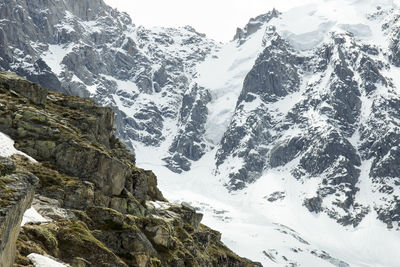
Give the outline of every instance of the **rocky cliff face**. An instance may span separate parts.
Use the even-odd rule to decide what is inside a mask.
[[[3,209],[1,257],[5,259],[2,266],[12,266],[12,261],[16,243],[18,250],[16,266],[27,266],[31,264],[27,256],[32,253],[50,255],[74,266],[256,266],[258,265],[237,256],[221,243],[219,233],[200,224],[202,216],[187,204],[175,205],[168,203],[157,188],[157,181],[153,172],[140,169],[135,166],[135,158],[113,134],[113,123],[114,117],[112,109],[100,107],[91,100],[61,94],[50,91],[10,73],[1,73],[0,78],[0,130],[15,139],[15,147],[38,160],[37,164],[18,156],[13,157],[16,166],[25,172],[16,172],[13,164],[1,164],[1,201]],[[33,184],[38,183],[34,203],[34,207],[44,216],[53,222],[41,224],[26,224],[18,238],[19,225],[23,213],[30,204],[34,196]],[[12,202],[8,203],[8,195]]]
[[[259,55],[254,65],[244,80],[243,88],[239,97],[233,118],[223,137],[216,156],[218,168],[222,171],[230,168],[229,157],[237,157],[244,161],[235,171],[228,171],[230,179],[227,184],[233,190],[240,189],[253,182],[267,170],[277,169],[288,170],[294,178],[304,182],[317,176],[320,180],[312,196],[304,198],[304,205],[312,212],[324,212],[344,225],[357,225],[371,209],[375,210],[380,218],[391,228],[397,221],[397,216],[392,212],[397,202],[391,180],[396,179],[389,162],[396,161],[395,150],[397,145],[391,141],[399,139],[395,124],[398,117],[396,110],[398,96],[397,87],[393,75],[396,67],[381,57],[388,48],[375,45],[361,40],[349,32],[342,33],[334,32],[319,46],[305,53],[283,38],[276,27],[271,25],[266,27],[264,38],[265,48]],[[371,179],[373,185],[371,191],[379,201],[373,203],[357,202],[357,195],[364,183],[360,178]],[[386,25],[385,13],[379,9],[368,18],[371,22]],[[390,39],[394,30],[382,26]]]
[[[21,220],[25,211],[31,205],[34,195],[34,188],[38,181],[37,177],[20,169],[17,170],[15,164],[11,159],[0,157],[0,242],[0,266],[5,267],[9,267],[13,266],[14,260],[17,252],[16,249],[16,244],[20,229]]]
[[[160,145],[165,139],[169,121],[177,121],[180,116],[179,111],[185,91],[190,90],[195,64],[206,57],[209,52],[217,48],[218,44],[188,26],[180,29],[167,29],[163,28],[150,30],[135,26],[127,14],[121,13],[105,5],[103,1],[85,0],[78,3],[74,1],[34,1],[19,0],[1,2],[0,9],[1,18],[6,18],[0,22],[1,33],[0,44],[3,48],[0,53],[1,69],[14,72],[47,88],[77,96],[91,96],[99,103],[113,108],[116,113],[117,134],[132,151],[134,141],[138,141],[146,145]]]

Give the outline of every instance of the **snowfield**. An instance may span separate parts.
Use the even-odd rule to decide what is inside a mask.
[[[147,158],[142,155],[155,155],[161,153],[144,148],[137,152],[137,165],[146,169],[152,169],[158,177],[159,187],[166,198],[173,202],[188,202],[204,214],[203,223],[221,232],[223,241],[234,251],[240,255],[260,262],[265,266],[289,266],[296,263],[300,266],[310,266],[393,267],[397,267],[400,260],[398,249],[400,242],[400,233],[396,231],[389,231],[386,225],[376,219],[376,213],[371,211],[358,227],[343,227],[324,214],[312,214],[302,204],[303,195],[313,188],[318,181],[314,180],[309,181],[305,184],[301,184],[285,170],[275,170],[265,173],[257,182],[240,192],[230,193],[213,174],[213,160],[215,151],[211,151],[199,161],[194,163],[191,171],[183,174],[177,174],[164,167],[161,159],[157,162],[152,156]],[[274,192],[284,192],[286,198],[272,202],[266,200]]]

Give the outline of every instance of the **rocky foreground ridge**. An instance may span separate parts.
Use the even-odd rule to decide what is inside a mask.
[[[1,266],[12,266],[13,258],[16,253],[14,266],[33,266],[27,256],[32,253],[52,256],[74,266],[260,266],[239,257],[222,244],[219,233],[201,224],[202,215],[186,204],[176,205],[166,201],[157,187],[157,179],[153,173],[136,167],[134,157],[113,134],[114,114],[111,109],[97,106],[94,101],[53,92],[10,73],[0,73],[0,130],[15,140],[15,147],[36,159],[37,163],[22,156],[13,156],[11,160],[3,157],[0,161],[0,232],[2,240],[0,250]],[[17,240],[20,222],[24,211],[31,205],[32,198],[34,208],[50,222],[46,223],[29,223],[22,227]]]

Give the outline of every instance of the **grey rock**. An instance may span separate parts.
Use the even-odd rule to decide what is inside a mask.
[[[275,9],[272,10],[265,14],[263,14],[249,20],[248,24],[242,29],[241,28],[237,28],[236,33],[233,39],[236,40],[241,44],[245,42],[246,38],[247,38],[251,35],[257,31],[264,25],[270,21],[270,20],[279,16],[281,14]]]
[[[16,170],[16,167],[14,162],[12,159],[5,157],[0,157],[0,176],[4,176],[10,174]]]
[[[38,182],[38,178],[29,173],[24,173],[20,172],[18,173],[12,173],[5,176],[1,176],[0,197],[1,201],[0,206],[0,263],[1,267],[9,267],[13,266],[16,253],[16,242],[20,230],[20,226],[24,212],[30,207],[34,194],[34,188]]]
[[[397,29],[394,35],[390,45],[389,47],[391,52],[389,56],[389,58],[394,65],[399,66],[400,66],[400,29]]]
[[[286,193],[284,192],[276,191],[278,192],[275,192],[265,197],[263,197],[269,201],[269,202],[273,202],[284,199],[286,197]]]
[[[273,101],[280,97],[285,96],[290,93],[298,90],[300,80],[296,65],[297,63],[297,57],[293,55],[290,46],[282,39],[276,35],[271,37],[271,45],[267,47],[257,59],[253,67],[247,75],[244,81],[243,89],[239,98],[238,103],[243,102],[241,101],[251,102],[251,98],[254,94],[261,97],[265,101]]]
[[[288,140],[284,140],[283,142],[280,142],[273,147],[269,152],[269,164],[271,168],[282,166],[288,163],[296,157],[299,153],[303,151],[305,146],[305,142],[302,138],[298,137],[295,137]]]
[[[195,161],[200,159],[205,154],[205,150],[207,146],[207,141],[204,139],[205,127],[207,120],[208,112],[207,105],[211,100],[211,94],[204,88],[200,87],[195,83],[183,97],[182,104],[179,114],[180,129],[178,133],[175,137],[169,149],[172,156],[165,159],[168,164],[167,166],[172,170],[178,172],[182,170],[189,170],[191,165],[190,161]]]
[[[322,200],[321,198],[317,196],[318,197],[308,198],[310,199],[305,199],[304,204],[309,211],[312,212],[318,213],[322,211],[323,210],[321,206],[322,202]]]
[[[235,173],[230,173],[229,176],[231,181],[227,186],[234,190],[244,188],[247,183],[254,182],[260,175],[267,163],[265,159],[269,150],[268,147],[274,139],[268,129],[274,128],[274,121],[270,114],[267,112],[269,103],[274,103],[280,98],[299,90],[299,75],[300,61],[289,44],[285,41],[271,28],[266,33],[266,38],[271,39],[271,45],[266,47],[256,60],[255,64],[251,70],[246,76],[241,93],[236,106],[235,114],[230,124],[221,141],[221,146],[216,155],[216,162],[218,169],[225,161],[230,154],[245,159],[244,166]],[[262,105],[249,112],[244,112],[246,105],[251,105],[251,102],[262,100]],[[272,153],[272,164],[278,158],[277,154]],[[244,138],[246,140],[246,144],[241,143]],[[241,123],[245,116],[245,124]]]
[[[77,217],[69,210],[61,207],[61,204],[59,200],[49,198],[39,195],[35,195],[35,196],[32,203],[32,207],[34,207],[37,212],[45,218],[58,221],[59,220],[69,220],[74,219]]]
[[[46,101],[47,95],[47,89],[42,87],[37,84],[30,82],[12,73],[8,73],[2,72],[4,73],[0,73],[0,84],[8,89],[8,90],[12,90],[31,100],[34,104],[44,105]]]
[[[351,266],[347,263],[339,259],[335,258],[331,256],[326,252],[324,251],[319,251],[313,250],[312,249],[311,254],[316,256],[324,260],[337,267],[349,267]]]

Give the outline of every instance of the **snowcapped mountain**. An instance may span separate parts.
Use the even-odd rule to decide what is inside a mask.
[[[133,25],[128,15],[117,11],[105,5],[103,1],[86,0],[82,1],[0,1],[2,40],[1,60],[0,64],[3,70],[13,71],[48,88],[75,95],[95,98],[101,104],[113,107],[117,113],[117,133],[131,149],[134,141],[148,145],[159,145],[166,139],[165,126],[171,119],[176,122],[184,93],[188,90],[197,62],[202,61],[209,52],[218,48],[219,44],[198,33],[189,26],[179,29],[170,29],[162,28],[149,30]]]
[[[400,220],[400,6],[393,1],[316,0],[283,13],[274,10],[250,20],[243,29],[238,29],[231,43],[221,44],[207,38],[190,27],[175,29],[160,28],[148,29],[135,26],[127,15],[110,8],[101,1],[90,0],[80,1],[59,0],[52,1],[2,0],[0,4],[0,69],[16,72],[47,87],[71,94],[92,97],[100,104],[113,107],[116,112],[116,132],[136,154],[138,166],[152,168],[159,177],[160,187],[168,199],[190,201],[205,213],[206,223],[222,231],[225,242],[242,255],[270,266],[398,266],[400,259],[396,249],[400,242],[399,226]]]

